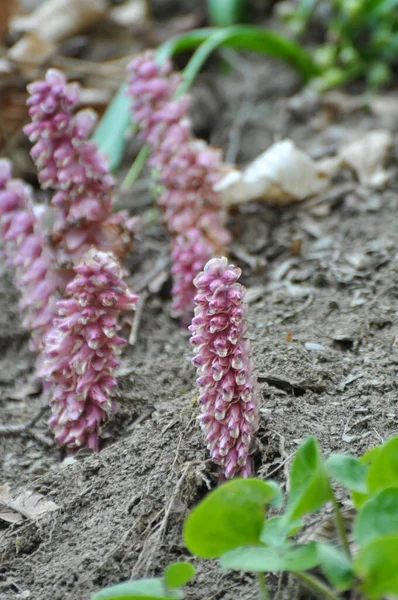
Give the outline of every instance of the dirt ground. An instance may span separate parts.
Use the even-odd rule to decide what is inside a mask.
[[[328,192],[299,204],[276,208],[253,202],[233,212],[228,221],[235,238],[230,258],[243,269],[242,281],[249,289],[249,330],[262,396],[256,467],[257,476],[275,478],[284,486],[291,456],[305,436],[316,433],[325,456],[332,451],[359,454],[397,432],[398,308],[397,262],[398,198],[397,148],[390,153],[391,179],[378,191],[362,188],[348,170],[341,173]],[[209,461],[198,424],[195,381],[187,332],[169,317],[169,282],[161,290],[146,301],[135,346],[126,348],[120,370],[118,400],[120,410],[104,428],[105,447],[97,456],[82,451],[75,459],[63,461],[46,428],[47,414],[22,435],[0,436],[0,482],[14,490],[31,489],[54,501],[60,508],[36,521],[13,525],[0,524],[0,600],[29,598],[33,600],[88,600],[92,591],[129,578],[159,574],[169,561],[190,558],[182,542],[182,524],[187,513],[216,483],[215,468]],[[197,132],[224,148],[230,160],[243,165],[276,140],[288,136],[315,158],[327,156],[368,130],[386,126],[385,114],[381,120],[366,108],[348,111],[316,102],[311,105],[286,100],[299,91],[299,82],[289,69],[277,62],[242,56],[236,70],[219,69],[215,61],[196,85],[193,115]],[[17,296],[2,266],[0,288],[0,424],[28,422],[45,402],[32,379],[33,357],[27,348],[28,338],[18,323]],[[221,574],[215,561],[194,561],[199,570],[193,585],[187,587],[187,598],[198,600],[256,599],[256,584],[250,575]],[[168,249],[161,223],[150,225],[130,261],[131,283],[134,290]],[[130,201],[132,206],[149,204],[145,175]],[[293,597],[285,580],[277,597]],[[391,119],[387,125],[396,130],[398,122]],[[278,579],[270,577],[274,589]]]

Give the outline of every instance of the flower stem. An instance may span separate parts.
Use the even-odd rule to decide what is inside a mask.
[[[340,600],[340,597],[335,594],[334,591],[317,578],[307,573],[293,571],[292,573],[301,581],[309,587],[326,598],[333,600]]]
[[[260,572],[261,573],[257,573],[257,579],[259,587],[260,594],[259,598],[261,599],[259,600],[268,600],[268,592],[265,578],[265,574]]]
[[[348,540],[343,518],[337,501],[333,493],[333,499],[334,515],[335,519],[336,527],[341,543],[348,558],[351,558],[351,554]]]

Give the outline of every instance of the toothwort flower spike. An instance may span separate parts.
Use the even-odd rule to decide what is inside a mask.
[[[195,356],[191,362],[199,369],[197,382],[200,388],[200,396],[201,414],[199,418],[206,437],[208,448],[214,461],[220,465],[222,477],[229,479],[236,476],[250,477],[252,470],[251,454],[254,434],[258,426],[258,406],[259,400],[256,380],[253,374],[253,365],[250,355],[249,341],[245,338],[247,306],[244,302],[245,288],[237,282],[242,271],[233,265],[228,265],[227,258],[212,258],[194,280],[194,284],[197,289],[195,315],[189,328],[193,335],[190,340],[195,349]]]
[[[127,95],[132,98],[132,118],[141,130],[139,134],[150,146],[152,151],[150,163],[163,190],[159,200],[167,227],[172,237],[172,255],[174,283],[172,313],[184,320],[191,318],[195,289],[192,282],[193,278],[209,258],[222,252],[230,241],[230,236],[223,223],[223,214],[218,194],[214,191],[213,186],[223,174],[225,167],[222,162],[220,151],[195,138],[187,113],[190,103],[188,95],[175,99],[175,93],[181,81],[181,77],[172,71],[171,63],[167,61],[159,68],[152,52],[147,52],[132,61],[128,67],[129,75]],[[189,282],[187,266],[190,262],[192,278]]]
[[[121,277],[121,268],[114,255],[91,248],[85,255],[79,265],[74,268],[76,274],[75,279],[67,286],[66,293],[70,298],[57,302],[59,318],[54,320],[54,327],[47,337],[44,363],[41,375],[54,386],[54,392],[50,403],[53,413],[50,423],[58,443],[71,449],[76,449],[86,446],[95,450],[99,449],[99,429],[101,423],[109,413],[115,410],[116,406],[112,398],[116,386],[115,369],[119,366],[118,355],[126,340],[117,335],[119,316],[121,312],[133,310],[139,297],[130,292]]]
[[[21,295],[20,306],[25,315],[23,326],[30,331],[32,335],[30,345],[32,350],[38,351],[42,348],[44,337],[57,313],[56,302],[60,278],[52,269],[54,258],[53,254],[48,247],[40,223],[40,213],[44,207],[34,205],[31,188],[20,180],[12,179],[11,164],[8,160],[0,159],[0,236],[3,255],[7,265],[12,271],[15,285]]]
[[[173,278],[172,297],[173,295],[172,315],[180,318],[182,325],[188,326],[192,316],[186,308],[192,306],[192,290],[195,290],[193,283],[194,278],[200,271],[209,259],[213,256],[214,248],[198,230],[193,228],[184,233],[182,233],[172,238],[171,247],[171,259],[172,263],[171,272]]]
[[[74,114],[80,98],[80,86],[75,83],[69,84],[62,72],[55,69],[49,69],[44,80],[33,82],[27,87],[30,94],[27,104],[32,121],[23,130],[33,144],[31,155],[39,171],[39,180],[43,188],[50,188],[56,192],[51,200],[56,213],[56,219],[53,232],[53,243],[65,250],[65,260],[79,260],[83,252],[93,245],[113,251],[119,256],[125,253],[131,237],[130,224],[124,211],[112,215],[113,200],[112,196],[113,182],[105,157],[98,151],[96,144],[88,139],[96,124],[97,116],[93,110],[82,110]]]

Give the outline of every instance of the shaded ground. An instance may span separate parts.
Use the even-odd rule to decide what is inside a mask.
[[[243,268],[243,281],[249,288],[250,309],[249,328],[262,394],[257,473],[264,477],[271,475],[284,485],[290,456],[309,432],[318,435],[323,452],[338,451],[359,453],[397,432],[398,294],[396,240],[398,221],[397,169],[387,188],[379,192],[361,189],[349,173],[344,173],[327,194],[299,205],[279,209],[251,203],[232,215],[230,223],[235,239],[233,260]],[[187,557],[180,530],[186,513],[216,482],[196,421],[195,374],[189,360],[191,354],[186,333],[168,315],[167,285],[160,294],[147,299],[136,346],[126,349],[121,367],[119,400],[120,410],[106,429],[106,448],[97,456],[82,455],[74,462],[61,463],[58,449],[48,445],[45,417],[26,436],[0,437],[0,481],[13,487],[28,487],[55,501],[61,509],[35,522],[0,529],[0,599],[28,598],[44,600],[87,600],[94,589],[128,578],[157,573],[170,561]],[[284,99],[297,91],[297,81],[289,70],[276,63],[241,59],[242,75],[206,73],[197,87],[194,117],[198,131],[226,149],[231,160],[248,161],[279,137],[290,136],[313,156],[320,157],[380,123],[366,111],[334,115],[315,105],[310,114],[293,115]],[[6,275],[2,272],[0,292],[0,407],[2,424],[24,422],[35,414],[44,398],[25,394],[34,391],[31,381],[32,358],[27,348],[27,338],[17,323],[16,295]],[[221,575],[216,564],[195,561],[199,568],[195,584],[186,595],[192,599],[249,599],[257,597],[251,576]],[[161,224],[151,226],[131,261],[133,289],[168,249]],[[284,581],[280,597],[293,597]],[[294,255],[299,243],[301,239],[301,254]],[[145,179],[138,184],[145,190]]]

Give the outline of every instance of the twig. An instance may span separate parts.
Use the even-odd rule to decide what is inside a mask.
[[[147,411],[146,411],[137,417],[134,421],[128,428],[127,430],[129,434],[130,434],[132,430],[145,421],[149,418],[150,418],[155,409],[153,408]]]
[[[244,262],[254,271],[260,270],[265,268],[267,264],[267,260],[262,257],[250,255],[244,248],[236,244],[233,244],[230,249],[231,254],[235,255],[235,257]]]
[[[15,582],[15,580],[6,578],[8,579],[7,580],[3,582],[0,582],[0,589],[7,589],[13,587],[18,591],[16,592],[22,592],[22,588]]]
[[[387,284],[389,285],[384,286],[378,293],[377,292],[370,302],[365,305],[365,309],[368,310],[376,304],[381,297],[386,293],[393,289],[394,289],[395,285]]]
[[[182,473],[174,489],[168,504],[165,510],[163,519],[157,528],[144,542],[143,547],[131,573],[131,579],[133,579],[144,559],[147,572],[152,564],[152,559],[160,544],[163,541],[172,509],[176,499],[181,489],[183,483],[190,468],[195,465],[200,464],[200,461],[194,460],[187,463],[183,469]],[[149,545],[152,547],[147,555],[146,550]]]
[[[220,598],[222,594],[226,593],[230,593],[234,590],[239,588],[241,585],[241,583],[236,583],[238,584],[232,585],[234,586],[228,585],[228,587],[223,588],[219,588],[217,584],[217,588],[219,590],[214,594],[207,598],[207,600],[215,600],[216,598]],[[223,578],[220,578],[220,582],[221,580]]]
[[[40,419],[48,410],[50,408],[46,405],[43,405],[39,410],[30,420],[26,422],[21,424],[1,425],[0,428],[0,436],[17,435],[21,433],[25,432],[35,425]]]
[[[54,447],[55,443],[54,439],[52,439],[39,432],[31,431],[26,431],[28,432],[23,432],[22,435],[28,436],[34,439],[46,447],[49,448]]]
[[[309,295],[308,299],[306,300],[304,304],[295,311],[286,314],[286,315],[282,317],[281,322],[294,317],[298,314],[306,310],[312,303],[314,299],[314,294],[311,292]]]
[[[156,286],[152,285],[158,276],[169,266],[169,258],[159,260],[155,266],[145,278],[141,281],[139,285],[135,287],[135,291],[140,295],[136,307],[134,319],[129,338],[129,344],[134,346],[137,340],[143,309],[148,298],[151,294],[156,292]]]
[[[133,323],[128,341],[130,346],[134,346],[137,340],[139,329],[140,324],[144,306],[149,294],[145,289],[140,295],[136,305],[136,308]]]
[[[295,453],[293,452],[285,458],[280,464],[268,473],[265,473],[264,476],[267,479],[274,475],[293,457]]]
[[[189,470],[197,461],[189,461],[185,466],[179,480],[176,485],[172,495],[166,509],[164,517],[158,531],[158,536],[162,542],[167,528],[168,522],[173,506],[178,495],[181,489],[182,485]]]
[[[134,291],[138,294],[150,286],[151,282],[166,268],[170,265],[170,260],[167,256],[167,258],[161,258],[150,271],[147,276],[142,278],[139,284],[134,287]]]

